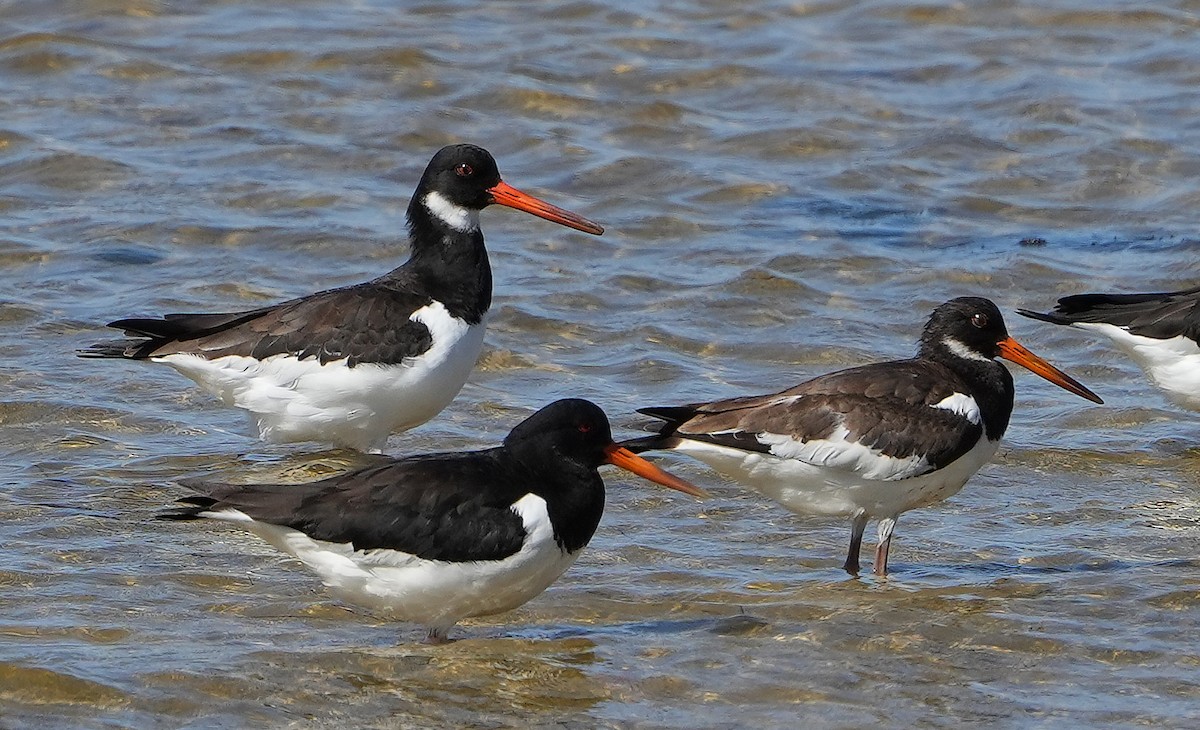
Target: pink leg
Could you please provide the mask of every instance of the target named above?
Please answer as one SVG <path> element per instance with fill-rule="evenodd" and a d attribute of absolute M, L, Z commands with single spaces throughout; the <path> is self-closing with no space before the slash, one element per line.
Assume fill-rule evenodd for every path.
<path fill-rule="evenodd" d="M 878 540 L 874 565 L 874 572 L 876 575 L 883 576 L 887 575 L 887 565 L 891 538 L 898 515 L 882 519 L 879 523 L 878 528 Z"/>

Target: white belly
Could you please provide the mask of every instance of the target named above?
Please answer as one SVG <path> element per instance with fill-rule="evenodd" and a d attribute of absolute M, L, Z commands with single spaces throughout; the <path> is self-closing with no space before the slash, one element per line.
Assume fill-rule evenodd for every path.
<path fill-rule="evenodd" d="M 528 535 L 520 552 L 498 561 L 454 562 L 427 560 L 394 550 L 353 551 L 349 545 L 317 541 L 293 529 L 253 521 L 238 511 L 209 512 L 210 517 L 240 522 L 280 550 L 294 556 L 318 574 L 325 585 L 341 598 L 400 619 L 444 630 L 463 618 L 499 613 L 516 608 L 544 591 L 573 564 L 578 554 L 564 552 L 555 542 L 544 499 L 528 494 L 513 507 L 523 518 Z"/>
<path fill-rule="evenodd" d="M 750 452 L 687 439 L 673 449 L 693 457 L 734 481 L 752 488 L 796 513 L 829 516 L 852 516 L 860 513 L 874 518 L 894 516 L 908 510 L 941 501 L 957 493 L 971 476 L 994 455 L 999 443 L 982 439 L 968 452 L 950 464 L 936 471 L 902 479 L 870 479 L 858 471 L 816 466 L 802 461 L 756 452 Z"/>
<path fill-rule="evenodd" d="M 1104 323 L 1080 323 L 1073 326 L 1099 332 L 1107 336 L 1142 368 L 1156 385 L 1165 391 L 1170 398 L 1179 405 L 1194 410 L 1200 410 L 1200 349 L 1194 341 L 1182 336 L 1166 339 L 1156 339 L 1133 334 L 1123 328 Z"/>
<path fill-rule="evenodd" d="M 452 401 L 468 378 L 481 352 L 486 323 L 470 325 L 450 317 L 438 303 L 412 315 L 430 327 L 434 343 L 428 352 L 395 365 L 359 364 L 350 368 L 344 359 L 323 364 L 314 358 L 300 360 L 290 355 L 276 355 L 261 361 L 245 356 L 228 356 L 210 360 L 190 354 L 176 354 L 154 359 L 168 364 L 229 404 L 250 411 L 262 439 L 275 442 L 320 441 L 362 450 L 381 450 L 390 434 L 410 429 L 434 417 Z"/>

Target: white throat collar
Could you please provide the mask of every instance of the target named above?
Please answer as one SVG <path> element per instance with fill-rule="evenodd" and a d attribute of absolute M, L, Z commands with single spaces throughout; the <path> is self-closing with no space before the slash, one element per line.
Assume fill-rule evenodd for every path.
<path fill-rule="evenodd" d="M 466 232 L 479 230 L 479 212 L 454 204 L 437 192 L 429 192 L 422 202 L 429 212 L 455 231 Z"/>
<path fill-rule="evenodd" d="M 950 337 L 945 337 L 942 341 L 951 353 L 964 359 L 986 362 L 990 362 L 993 360 L 969 348 L 958 339 Z"/>

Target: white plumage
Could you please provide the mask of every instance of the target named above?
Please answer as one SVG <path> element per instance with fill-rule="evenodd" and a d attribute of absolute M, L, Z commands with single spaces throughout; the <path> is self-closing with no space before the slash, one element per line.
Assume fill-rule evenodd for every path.
<path fill-rule="evenodd" d="M 273 442 L 326 441 L 351 448 L 379 452 L 391 433 L 406 430 L 431 419 L 451 402 L 466 381 L 481 351 L 487 320 L 472 325 L 452 316 L 439 301 L 415 311 L 409 319 L 422 323 L 430 330 L 432 345 L 424 354 L 393 365 L 362 363 L 350 368 L 345 359 L 323 363 L 316 358 L 299 359 L 292 355 L 276 355 L 260 360 L 245 356 L 226 356 L 210 360 L 193 354 L 174 354 L 152 359 L 166 363 L 226 403 L 248 410 L 262 439 Z"/>
<path fill-rule="evenodd" d="M 240 523 L 276 548 L 300 560 L 315 572 L 332 593 L 346 600 L 402 620 L 420 623 L 432 628 L 433 634 L 443 636 L 460 619 L 504 612 L 520 606 L 546 589 L 572 565 L 578 554 L 562 551 L 555 539 L 545 500 L 529 493 L 515 503 L 512 509 L 521 517 L 527 535 L 520 551 L 501 560 L 455 562 L 423 559 L 398 550 L 380 549 L 357 551 L 349 544 L 316 540 L 297 530 L 254 520 L 241 511 L 230 509 L 203 512 L 203 516 Z"/>
<path fill-rule="evenodd" d="M 1200 348 L 1194 340 L 1181 336 L 1164 339 L 1153 338 L 1134 334 L 1123 327 L 1107 323 L 1079 322 L 1071 325 L 1082 329 L 1096 331 L 1108 337 L 1140 366 L 1158 387 L 1162 388 L 1174 403 L 1193 410 L 1200 410 Z"/>
<path fill-rule="evenodd" d="M 730 479 L 747 485 L 797 513 L 826 516 L 850 516 L 864 514 L 871 518 L 886 517 L 943 500 L 958 492 L 972 475 L 995 454 L 999 444 L 982 437 L 967 453 L 940 469 L 929 473 L 930 466 L 922 455 L 900 458 L 886 456 L 876 450 L 846 439 L 847 431 L 841 428 L 829 438 L 802 442 L 777 434 L 758 434 L 759 441 L 772 446 L 770 454 L 743 450 L 685 438 L 673 449 L 694 457 Z"/>

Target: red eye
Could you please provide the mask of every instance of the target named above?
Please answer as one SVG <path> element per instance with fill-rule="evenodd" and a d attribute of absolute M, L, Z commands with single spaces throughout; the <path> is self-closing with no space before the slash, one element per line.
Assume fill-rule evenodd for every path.
<path fill-rule="evenodd" d="M 589 423 L 582 423 L 578 425 L 578 429 L 580 433 L 588 433 L 591 431 L 592 427 Z"/>
<path fill-rule="evenodd" d="M 455 168 L 455 173 L 460 177 L 469 177 L 473 175 L 473 168 L 468 163 L 460 163 Z"/>
<path fill-rule="evenodd" d="M 978 328 L 985 328 L 988 324 L 988 317 L 982 313 L 976 313 L 972 316 L 971 321 L 972 325 Z"/>

